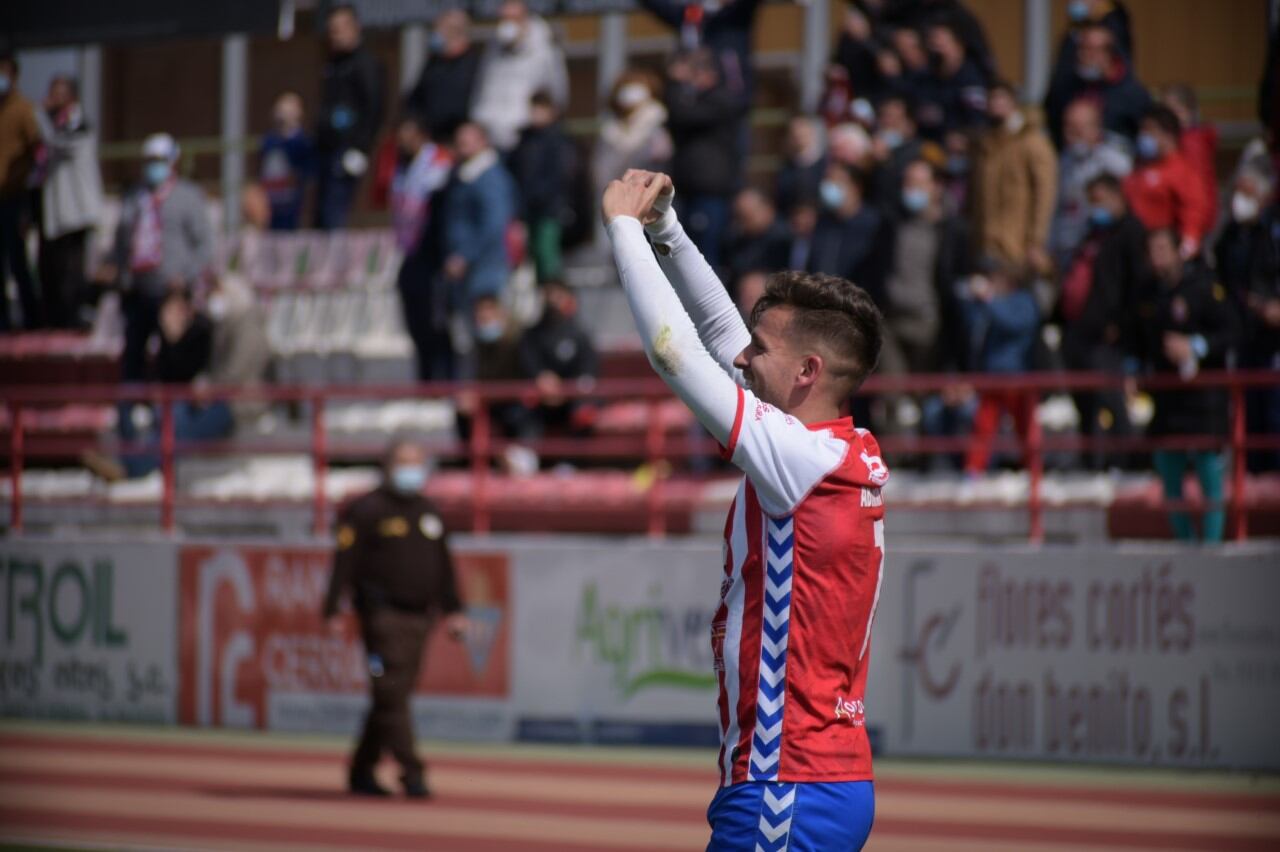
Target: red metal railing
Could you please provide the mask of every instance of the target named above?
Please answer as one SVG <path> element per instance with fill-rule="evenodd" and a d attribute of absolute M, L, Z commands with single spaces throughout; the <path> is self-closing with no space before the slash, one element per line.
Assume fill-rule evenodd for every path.
<path fill-rule="evenodd" d="M 309 452 L 314 476 L 313 529 L 319 535 L 327 529 L 329 507 L 324 481 L 330 459 L 376 456 L 382 448 L 371 444 L 332 447 L 326 430 L 325 408 L 332 401 L 452 398 L 464 393 L 474 398 L 470 439 L 465 446 L 450 444 L 440 448 L 443 454 L 468 458 L 473 476 L 472 529 L 481 533 L 490 531 L 490 463 L 510 442 L 494 440 L 488 402 L 529 401 L 532 387 L 524 383 L 466 384 L 444 383 L 394 386 L 267 387 L 203 389 L 164 385 L 80 387 L 73 390 L 75 403 L 133 402 L 154 404 L 160 411 L 159 447 L 124 444 L 124 454 L 159 453 L 163 488 L 160 503 L 160 525 L 166 532 L 175 529 L 177 505 L 198 505 L 198 500 L 177 498 L 174 461 L 178 451 L 194 450 L 203 454 L 256 453 L 297 453 L 304 448 L 298 444 L 239 440 L 179 444 L 175 437 L 173 404 L 180 401 L 251 400 L 308 404 L 310 420 Z M 1067 451 L 1146 452 L 1156 449 L 1220 449 L 1226 444 L 1232 451 L 1231 538 L 1247 538 L 1247 517 L 1244 507 L 1245 455 L 1248 450 L 1280 450 L 1280 436 L 1246 434 L 1246 391 L 1280 386 L 1280 372 L 1207 372 L 1188 382 L 1167 374 L 1139 379 L 1138 387 L 1145 390 L 1187 390 L 1217 387 L 1229 389 L 1230 427 L 1227 438 L 1201 435 L 1159 438 L 1043 435 L 1036 405 L 1044 393 L 1115 389 L 1124 385 L 1124 378 L 1108 374 L 1050 373 L 1009 376 L 929 375 L 872 378 L 862 390 L 863 395 L 923 394 L 962 384 L 978 392 L 1015 393 L 1027 410 L 1029 427 L 1024 444 L 1010 438 L 992 440 L 993 451 L 1021 451 L 1028 471 L 1029 489 L 1027 504 L 1030 540 L 1044 540 L 1044 454 Z M 709 453 L 715 446 L 708 440 L 668 439 L 658 406 L 671 394 L 658 379 L 602 381 L 588 391 L 566 390 L 562 396 L 607 401 L 626 399 L 644 401 L 649 412 L 642 441 L 624 438 L 550 439 L 534 442 L 533 448 L 545 456 L 644 458 L 656 475 L 646 497 L 649 534 L 663 536 L 666 523 L 659 471 L 669 459 Z M 26 435 L 26 411 L 73 401 L 66 387 L 0 387 L 10 415 L 10 528 L 21 532 L 24 523 L 22 473 L 28 458 L 65 455 L 71 448 L 65 440 Z M 880 441 L 884 454 L 958 454 L 970 447 L 969 437 L 884 436 Z"/>

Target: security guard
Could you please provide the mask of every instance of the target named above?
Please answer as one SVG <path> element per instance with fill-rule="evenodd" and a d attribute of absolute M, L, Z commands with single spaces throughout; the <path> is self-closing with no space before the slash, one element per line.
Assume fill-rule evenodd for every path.
<path fill-rule="evenodd" d="M 384 796 L 391 794 L 375 780 L 374 769 L 384 750 L 390 751 L 401 767 L 405 795 L 418 798 L 428 797 L 421 760 L 416 756 L 409 701 L 416 682 L 427 636 L 435 620 L 442 616 L 453 639 L 461 639 L 469 628 L 458 593 L 444 526 L 438 511 L 421 493 L 426 480 L 426 456 L 422 447 L 410 439 L 395 439 L 387 452 L 382 485 L 350 503 L 340 514 L 333 571 L 322 612 L 333 632 L 341 632 L 341 617 L 337 615 L 339 598 L 351 587 L 368 660 L 372 703 L 350 765 L 349 788 L 353 794 Z"/>

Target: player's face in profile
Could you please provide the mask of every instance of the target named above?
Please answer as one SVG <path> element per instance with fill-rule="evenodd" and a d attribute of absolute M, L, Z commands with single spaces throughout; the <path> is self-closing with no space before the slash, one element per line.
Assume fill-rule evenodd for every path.
<path fill-rule="evenodd" d="M 752 329 L 751 343 L 740 353 L 734 363 L 742 372 L 748 388 L 761 400 L 783 410 L 791 395 L 795 379 L 802 365 L 802 359 L 795 353 L 788 333 L 792 309 L 786 306 L 777 306 L 764 311 Z"/>

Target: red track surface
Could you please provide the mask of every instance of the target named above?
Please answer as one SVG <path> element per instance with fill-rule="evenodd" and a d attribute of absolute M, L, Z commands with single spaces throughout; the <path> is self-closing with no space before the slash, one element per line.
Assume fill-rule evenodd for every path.
<path fill-rule="evenodd" d="M 351 799 L 341 791 L 345 755 L 334 745 L 291 746 L 277 738 L 174 737 L 172 732 L 148 734 L 132 728 L 117 737 L 68 727 L 0 730 L 0 838 L 13 841 L 155 849 L 326 849 L 509 850 L 585 852 L 703 849 L 707 835 L 703 813 L 714 787 L 714 771 L 667 759 L 585 761 L 573 753 L 452 749 L 431 761 L 431 779 L 438 796 L 429 802 Z M 929 770 L 884 764 L 877 785 L 877 819 L 868 850 L 910 850 L 1062 852 L 1066 850 L 1271 850 L 1280 848 L 1280 794 L 1207 789 L 1192 775 L 1171 786 L 1167 776 L 1123 783 L 1105 773 L 1055 776 L 1033 770 Z"/>

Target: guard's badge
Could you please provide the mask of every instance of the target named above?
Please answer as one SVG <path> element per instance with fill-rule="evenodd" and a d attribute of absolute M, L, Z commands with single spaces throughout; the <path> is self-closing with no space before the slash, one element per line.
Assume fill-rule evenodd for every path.
<path fill-rule="evenodd" d="M 337 546 L 341 550 L 349 549 L 355 542 L 356 537 L 355 532 L 352 526 L 344 524 L 338 529 L 336 539 Z"/>
<path fill-rule="evenodd" d="M 440 539 L 444 532 L 444 527 L 443 523 L 439 517 L 433 514 L 424 514 L 420 519 L 419 526 L 422 533 L 426 538 L 433 540 Z"/>

